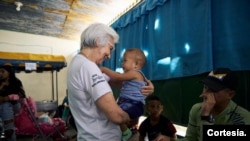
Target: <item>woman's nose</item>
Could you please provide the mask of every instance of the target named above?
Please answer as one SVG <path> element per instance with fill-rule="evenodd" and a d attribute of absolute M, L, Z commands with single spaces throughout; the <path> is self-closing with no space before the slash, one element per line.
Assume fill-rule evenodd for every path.
<path fill-rule="evenodd" d="M 110 59 L 110 54 L 108 55 L 107 53 L 105 56 L 105 59 Z"/>
<path fill-rule="evenodd" d="M 107 55 L 107 59 L 110 59 L 111 55 L 109 55 L 111 54 Z"/>

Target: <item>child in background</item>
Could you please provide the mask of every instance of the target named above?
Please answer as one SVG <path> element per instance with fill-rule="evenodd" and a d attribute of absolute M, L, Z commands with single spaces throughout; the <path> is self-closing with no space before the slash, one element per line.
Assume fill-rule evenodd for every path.
<path fill-rule="evenodd" d="M 147 111 L 149 115 L 141 124 L 139 128 L 139 134 L 140 132 L 139 141 L 144 141 L 145 137 L 149 138 L 148 139 L 148 141 L 161 140 L 168 141 L 177 139 L 176 133 L 176 129 L 173 124 L 169 119 L 162 115 L 163 107 L 163 106 L 159 98 L 160 97 L 158 97 L 154 95 L 151 95 L 146 98 L 146 111 Z"/>
<path fill-rule="evenodd" d="M 113 71 L 105 67 L 100 68 L 104 74 L 105 75 L 106 74 L 109 78 L 110 76 L 110 81 L 117 82 L 122 82 L 122 86 L 120 90 L 120 95 L 118 101 L 118 105 L 126 112 L 127 112 L 130 117 L 131 120 L 138 121 L 138 119 L 144 112 L 145 97 L 146 96 L 141 93 L 141 87 L 147 85 L 146 78 L 142 72 L 141 70 L 145 63 L 146 62 L 146 58 L 144 54 L 140 49 L 136 48 L 131 48 L 127 49 L 123 56 L 123 61 L 122 65 L 124 72 L 123 74 Z M 122 132 L 122 141 L 127 141 L 132 136 L 132 132 L 126 124 L 121 124 L 123 125 L 120 125 Z"/>

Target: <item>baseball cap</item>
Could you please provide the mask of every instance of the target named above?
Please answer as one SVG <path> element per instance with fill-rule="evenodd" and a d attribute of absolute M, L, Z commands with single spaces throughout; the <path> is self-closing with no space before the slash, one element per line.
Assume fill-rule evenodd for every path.
<path fill-rule="evenodd" d="M 206 86 L 214 91 L 219 91 L 228 88 L 232 90 L 236 90 L 237 86 L 237 83 L 238 79 L 235 73 L 228 68 L 217 68 L 213 70 L 212 70 L 205 79 L 201 80 L 200 82 L 206 85 Z"/>

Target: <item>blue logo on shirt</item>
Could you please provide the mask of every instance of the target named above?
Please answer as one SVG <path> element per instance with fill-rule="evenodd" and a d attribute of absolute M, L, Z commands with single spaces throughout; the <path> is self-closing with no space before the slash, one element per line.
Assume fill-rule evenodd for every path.
<path fill-rule="evenodd" d="M 100 76 L 96 75 L 98 74 L 93 74 L 95 75 L 92 75 L 92 79 L 93 83 L 92 87 L 93 87 L 99 83 L 104 82 L 105 81 L 102 75 Z"/>

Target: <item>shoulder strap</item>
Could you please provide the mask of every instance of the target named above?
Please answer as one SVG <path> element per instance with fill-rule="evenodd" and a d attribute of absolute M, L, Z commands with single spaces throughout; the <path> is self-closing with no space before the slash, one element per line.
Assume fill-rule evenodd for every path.
<path fill-rule="evenodd" d="M 143 72 L 140 70 L 135 70 L 137 71 L 142 74 L 142 75 L 144 78 L 145 81 L 147 79 Z"/>

